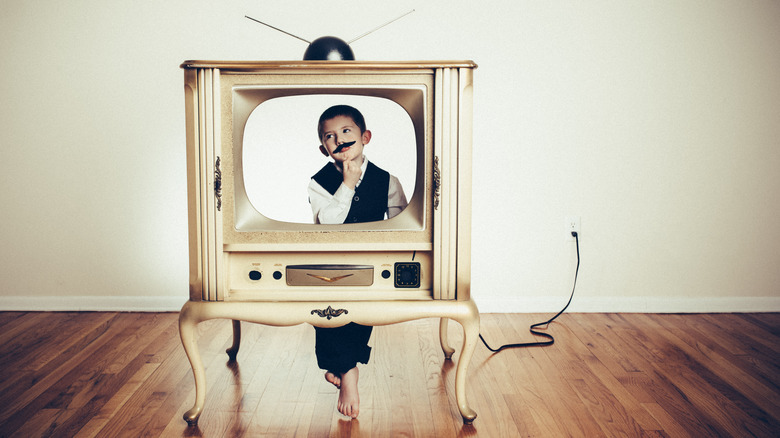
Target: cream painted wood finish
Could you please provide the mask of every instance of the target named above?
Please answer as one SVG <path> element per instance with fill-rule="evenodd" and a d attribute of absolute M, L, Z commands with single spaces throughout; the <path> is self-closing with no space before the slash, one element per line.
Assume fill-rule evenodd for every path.
<path fill-rule="evenodd" d="M 462 325 L 464 336 L 455 379 L 455 399 L 464 422 L 471 423 L 476 416 L 466 400 L 466 374 L 479 335 L 479 312 L 470 295 L 471 163 L 473 62 L 242 62 L 190 61 L 184 62 L 189 209 L 190 299 L 181 310 L 179 327 L 182 341 L 195 376 L 196 404 L 183 416 L 188 423 L 196 424 L 204 407 L 206 386 L 204 368 L 197 346 L 196 326 L 209 319 L 233 319 L 234 341 L 228 352 L 234 358 L 240 344 L 240 320 L 279 327 L 306 323 L 321 327 L 333 327 L 355 322 L 366 325 L 384 325 L 431 317 L 440 318 L 440 343 L 446 359 L 455 351 L 447 344 L 447 323 L 450 318 Z M 237 111 L 236 90 L 246 90 L 258 102 L 293 89 L 298 94 L 353 91 L 390 98 L 408 109 L 418 134 L 417 187 L 407 210 L 392 221 L 336 226 L 294 226 L 262 220 L 251 231 L 238 231 L 238 211 L 247 209 L 241 178 L 242 127 L 246 120 Z M 330 264 L 374 266 L 374 281 L 362 281 L 360 286 L 339 288 L 332 285 L 289 286 L 283 279 L 286 265 Z M 383 273 L 390 272 L 396 262 L 411 260 L 420 264 L 420 287 L 398 288 Z"/>

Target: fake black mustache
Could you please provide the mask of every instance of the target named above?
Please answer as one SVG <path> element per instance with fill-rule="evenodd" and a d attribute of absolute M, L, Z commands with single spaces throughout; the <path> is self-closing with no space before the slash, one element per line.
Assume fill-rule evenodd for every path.
<path fill-rule="evenodd" d="M 332 152 L 333 154 L 341 152 L 344 148 L 346 148 L 350 147 L 355 144 L 355 141 L 351 141 L 353 142 L 344 143 L 340 145 Z"/>

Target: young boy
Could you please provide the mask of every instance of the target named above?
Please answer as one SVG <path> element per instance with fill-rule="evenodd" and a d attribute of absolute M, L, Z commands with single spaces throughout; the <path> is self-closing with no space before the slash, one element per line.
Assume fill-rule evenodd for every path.
<path fill-rule="evenodd" d="M 328 108 L 319 118 L 318 133 L 321 142 L 320 151 L 332 160 L 313 176 L 308 188 L 310 202 L 316 224 L 334 224 L 376 221 L 394 217 L 406 207 L 407 201 L 401 185 L 398 179 L 367 160 L 363 152 L 364 147 L 371 139 L 371 131 L 367 130 L 364 118 L 357 109 L 346 105 L 339 105 Z M 320 368 L 326 370 L 325 379 L 339 388 L 338 411 L 344 415 L 356 418 L 359 412 L 358 376 L 357 362 L 368 364 L 371 348 L 367 345 L 373 327 L 351 323 L 337 328 L 315 328 L 316 338 L 315 354 Z"/>

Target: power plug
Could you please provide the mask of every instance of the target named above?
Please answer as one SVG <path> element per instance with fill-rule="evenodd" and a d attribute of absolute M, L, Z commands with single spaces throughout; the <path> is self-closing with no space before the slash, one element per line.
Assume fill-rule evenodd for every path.
<path fill-rule="evenodd" d="M 566 217 L 565 226 L 566 228 L 567 240 L 574 241 L 576 235 L 578 236 L 580 229 L 580 216 L 570 216 Z"/>

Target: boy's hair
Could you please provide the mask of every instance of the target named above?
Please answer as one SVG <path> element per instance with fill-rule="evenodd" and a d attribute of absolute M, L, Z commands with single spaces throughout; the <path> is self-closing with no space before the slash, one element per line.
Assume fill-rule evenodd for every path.
<path fill-rule="evenodd" d="M 366 124 L 362 113 L 354 107 L 347 105 L 335 105 L 325 110 L 320 117 L 318 123 L 318 138 L 322 139 L 324 134 L 323 129 L 324 122 L 339 116 L 343 116 L 350 117 L 361 131 L 361 134 L 366 131 Z"/>

